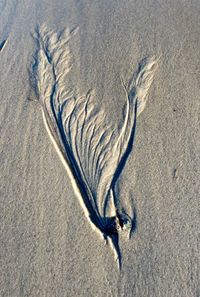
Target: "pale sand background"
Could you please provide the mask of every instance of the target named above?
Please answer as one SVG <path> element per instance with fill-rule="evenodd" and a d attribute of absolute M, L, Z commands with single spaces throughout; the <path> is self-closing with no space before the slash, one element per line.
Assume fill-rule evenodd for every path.
<path fill-rule="evenodd" d="M 200 144 L 200 1 L 138 1 L 108 0 L 64 1 L 0 0 L 0 41 L 9 40 L 0 54 L 1 138 L 1 158 L 0 263 L 1 271 L 0 296 L 18 297 L 25 296 L 127 296 L 200 297 L 199 270 L 199 237 Z M 27 100 L 30 90 L 27 72 L 35 46 L 30 34 L 36 25 L 45 22 L 49 29 L 60 30 L 67 27 L 79 26 L 80 30 L 71 43 L 76 63 L 74 75 L 74 79 L 80 91 L 85 92 L 93 86 L 96 90 L 99 104 L 106 107 L 110 121 L 122 120 L 122 108 L 125 98 L 120 82 L 120 74 L 127 80 L 142 58 L 156 54 L 161 56 L 146 109 L 139 118 L 134 150 L 121 177 L 119 185 L 121 195 L 127 199 L 133 199 L 137 212 L 137 227 L 136 232 L 130 241 L 121 240 L 123 263 L 122 270 L 120 274 L 113 260 L 112 252 L 92 229 L 85 217 L 71 186 L 68 176 L 45 130 L 40 109 L 38 104 Z"/>

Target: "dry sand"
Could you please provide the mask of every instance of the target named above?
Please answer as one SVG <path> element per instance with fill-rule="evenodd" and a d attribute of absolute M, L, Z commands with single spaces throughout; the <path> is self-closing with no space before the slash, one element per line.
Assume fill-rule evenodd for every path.
<path fill-rule="evenodd" d="M 1 107 L 0 111 L 1 135 L 0 151 L 1 155 L 0 230 L 0 296 L 16 297 L 27 296 L 111 296 L 200 297 L 199 227 L 200 223 L 199 204 L 200 182 L 200 42 L 200 1 L 106 1 L 78 1 L 0 0 L 0 65 Z M 91 227 L 72 187 L 70 179 L 46 131 L 42 116 L 41 107 L 31 86 L 29 78 L 29 72 L 37 47 L 36 41 L 31 35 L 43 22 L 49 30 L 60 32 L 65 28 L 80 28 L 71 41 L 73 68 L 69 80 L 81 94 L 86 94 L 89 89 L 95 89 L 95 104 L 106 111 L 105 116 L 109 124 L 122 127 L 124 119 L 123 109 L 125 97 L 120 78 L 127 82 L 143 58 L 155 56 L 160 57 L 152 85 L 148 92 L 148 101 L 144 110 L 138 119 L 134 147 L 117 184 L 117 194 L 126 206 L 133 205 L 137 214 L 134 233 L 129 241 L 123 233 L 119 236 L 122 256 L 122 266 L 120 272 L 110 248 Z"/>

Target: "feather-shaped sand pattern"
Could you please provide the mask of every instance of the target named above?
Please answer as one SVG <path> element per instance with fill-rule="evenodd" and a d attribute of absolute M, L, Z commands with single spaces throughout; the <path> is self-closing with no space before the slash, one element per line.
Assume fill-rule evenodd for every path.
<path fill-rule="evenodd" d="M 126 103 L 126 113 L 122 127 L 118 134 L 112 125 L 108 126 L 105 120 L 105 111 L 99 110 L 95 103 L 95 92 L 90 90 L 85 94 L 81 95 L 74 91 L 76 87 L 70 88 L 68 77 L 72 64 L 72 60 L 69 46 L 71 37 L 76 31 L 65 31 L 60 34 L 48 30 L 43 26 L 36 31 L 35 39 L 37 44 L 37 48 L 32 68 L 35 90 L 42 108 L 43 118 L 48 132 L 70 176 L 73 186 L 89 220 L 95 228 L 105 238 L 109 240 L 117 256 L 119 267 L 121 264 L 121 258 L 118 240 L 120 230 L 127 229 L 131 230 L 132 218 L 122 209 L 118 209 L 115 194 L 115 185 L 129 155 L 133 144 L 135 132 L 137 116 L 143 111 L 146 103 L 148 91 L 152 83 L 154 74 L 157 64 L 155 57 L 146 59 L 140 64 L 137 72 L 126 86 L 122 79 L 122 87 L 124 88 Z"/>

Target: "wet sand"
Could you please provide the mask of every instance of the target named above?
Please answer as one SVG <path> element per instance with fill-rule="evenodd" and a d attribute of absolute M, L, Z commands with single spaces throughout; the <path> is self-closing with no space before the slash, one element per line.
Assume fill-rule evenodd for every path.
<path fill-rule="evenodd" d="M 200 296 L 199 271 L 199 240 L 200 144 L 199 94 L 200 60 L 199 16 L 200 8 L 198 1 L 187 2 L 171 1 L 52 1 L 2 1 L 0 3 L 0 63 L 1 107 L 0 111 L 1 129 L 0 152 L 1 156 L 0 223 L 0 261 L 1 267 L 0 296 L 138 296 L 188 296 Z M 75 193 L 68 175 L 46 131 L 42 116 L 41 108 L 29 78 L 31 67 L 37 48 L 36 42 L 32 35 L 44 22 L 49 31 L 60 32 L 66 28 L 79 28 L 71 41 L 73 67 L 69 79 L 69 85 L 73 84 L 80 94 L 86 94 L 91 89 L 95 90 L 95 105 L 105 111 L 105 122 L 120 129 L 124 122 L 126 100 L 121 78 L 127 83 L 141 61 L 145 58 L 155 56 L 159 57 L 158 67 L 148 94 L 148 99 L 145 109 L 138 118 L 133 148 L 116 184 L 116 192 L 128 212 L 131 208 L 135 210 L 134 232 L 129 240 L 126 233 L 121 232 L 119 238 L 122 257 L 122 266 L 120 272 L 109 245 L 92 229 Z"/>

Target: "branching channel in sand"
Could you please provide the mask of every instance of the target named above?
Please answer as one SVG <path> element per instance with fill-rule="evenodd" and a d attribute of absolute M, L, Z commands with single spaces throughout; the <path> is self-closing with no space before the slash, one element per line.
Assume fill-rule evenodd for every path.
<path fill-rule="evenodd" d="M 31 71 L 34 88 L 42 108 L 43 118 L 48 132 L 70 176 L 73 186 L 89 220 L 105 239 L 108 239 L 116 254 L 120 268 L 121 264 L 121 257 L 119 245 L 119 231 L 126 230 L 131 233 L 133 224 L 132 223 L 133 217 L 127 214 L 123 208 L 119 208 L 116 201 L 121 199 L 115 195 L 115 186 L 119 176 L 123 169 L 127 159 L 131 151 L 134 139 L 136 126 L 136 121 L 138 116 L 143 110 L 146 103 L 148 91 L 152 83 L 157 64 L 155 57 L 145 59 L 141 62 L 137 71 L 126 86 L 122 78 L 121 80 L 126 102 L 126 113 L 122 128 L 118 134 L 112 125 L 108 126 L 105 120 L 105 112 L 97 107 L 94 100 L 95 94 L 94 90 L 90 90 L 84 95 L 80 95 L 69 83 L 68 77 L 72 66 L 72 60 L 69 46 L 71 37 L 77 30 L 70 31 L 66 30 L 59 34 L 48 30 L 43 26 L 36 30 L 35 35 L 35 40 L 37 47 Z"/>

